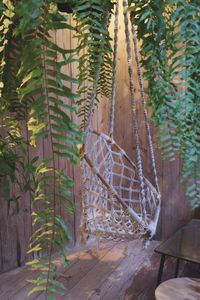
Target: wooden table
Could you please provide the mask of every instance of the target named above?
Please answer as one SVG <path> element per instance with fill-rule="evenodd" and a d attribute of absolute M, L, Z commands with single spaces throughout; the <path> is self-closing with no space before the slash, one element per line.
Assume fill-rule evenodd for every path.
<path fill-rule="evenodd" d="M 187 224 L 182 227 L 169 238 L 158 246 L 154 251 L 161 255 L 160 265 L 158 273 L 157 281 L 157 285 L 159 285 L 161 281 L 166 256 L 174 257 L 176 260 L 176 266 L 175 270 L 174 277 L 178 277 L 178 272 L 180 260 L 182 260 L 195 263 L 200 264 L 200 220 L 194 219 Z"/>

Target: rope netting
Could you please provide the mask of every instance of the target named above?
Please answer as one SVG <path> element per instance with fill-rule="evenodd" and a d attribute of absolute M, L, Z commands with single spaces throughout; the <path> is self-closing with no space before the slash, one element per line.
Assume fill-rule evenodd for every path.
<path fill-rule="evenodd" d="M 85 218 L 86 226 L 88 233 L 98 236 L 107 237 L 111 237 L 117 239 L 132 239 L 138 237 L 144 236 L 148 231 L 151 236 L 155 233 L 159 212 L 158 208 L 160 202 L 160 198 L 159 194 L 149 181 L 144 177 L 145 205 L 145 220 L 142 216 L 143 208 L 141 205 L 141 192 L 137 169 L 135 165 L 121 148 L 111 139 L 107 135 L 98 133 L 91 129 L 88 134 L 85 152 L 87 154 L 83 161 L 85 200 L 84 209 L 83 213 Z"/>

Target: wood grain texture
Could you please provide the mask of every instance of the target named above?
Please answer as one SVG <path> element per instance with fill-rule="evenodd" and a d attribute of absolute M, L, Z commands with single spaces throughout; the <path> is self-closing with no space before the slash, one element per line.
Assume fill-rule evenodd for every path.
<path fill-rule="evenodd" d="M 142 242 L 137 240 L 136 240 L 128 244 L 127 243 L 126 255 L 123 260 L 119 264 L 99 287 L 99 289 L 92 294 L 89 299 L 92 300 L 98 300 L 102 299 L 106 300 L 115 299 L 123 299 L 126 291 L 130 286 L 133 280 L 138 274 L 140 272 L 141 268 L 144 263 L 148 262 L 148 256 L 151 256 L 153 250 L 158 242 L 152 242 L 147 249 L 143 248 Z"/>
<path fill-rule="evenodd" d="M 177 300 L 195 300 L 200 299 L 200 279 L 184 277 L 182 278 L 177 278 L 168 280 L 164 282 L 158 286 L 155 292 L 156 300 L 172 300 L 170 299 Z"/>
<path fill-rule="evenodd" d="M 151 124 L 154 140 L 157 162 L 159 179 L 162 196 L 162 208 L 160 217 L 157 237 L 163 239 L 167 237 L 185 223 L 191 218 L 191 212 L 190 207 L 184 193 L 183 187 L 180 183 L 181 170 L 182 162 L 178 159 L 173 163 L 161 160 L 161 156 L 156 138 L 156 128 Z M 31 208 L 29 195 L 23 195 L 20 207 L 20 214 L 8 214 L 7 203 L 0 196 L 0 272 L 8 270 L 24 263 L 27 258 L 26 252 L 29 239 L 32 230 L 31 225 Z M 116 112 L 116 119 L 114 137 L 116 141 L 127 153 L 131 159 L 135 160 L 135 145 L 131 117 L 129 83 L 126 56 L 126 47 L 124 31 L 123 18 L 121 14 L 119 25 L 120 24 L 119 40 L 118 61 Z M 81 210 L 81 175 L 80 166 L 73 168 L 66 162 L 58 158 L 57 165 L 65 170 L 70 177 L 74 179 L 73 200 L 77 205 L 76 214 L 71 216 L 63 211 L 61 212 L 72 234 L 75 243 L 79 243 L 79 230 Z M 137 105 L 138 116 L 144 171 L 145 175 L 153 182 L 149 156 L 144 126 L 143 112 L 140 105 Z M 94 128 L 98 131 L 108 133 L 108 127 L 110 103 L 107 99 L 103 98 L 101 104 L 95 112 L 92 123 Z M 52 37 L 58 44 L 68 49 L 76 46 L 77 41 L 72 38 L 72 33 L 66 30 L 61 30 L 52 33 Z M 49 151 L 49 141 L 45 139 L 41 141 L 37 150 L 30 150 L 30 158 L 37 154 L 41 157 L 51 155 Z M 65 73 L 76 77 L 78 73 L 77 63 L 71 64 L 73 65 L 64 67 Z M 140 100 L 137 84 L 137 76 L 134 72 L 136 100 Z M 113 24 L 111 24 L 110 31 L 113 36 Z M 78 122 L 77 116 L 73 116 L 73 119 Z M 71 85 L 72 89 L 76 90 L 75 85 Z M 136 72 L 136 67 L 134 64 L 134 69 Z"/>
<path fill-rule="evenodd" d="M 160 261 L 160 255 L 150 252 L 149 255 L 148 259 L 144 262 L 142 266 L 132 279 L 132 282 L 130 282 L 129 286 L 125 292 L 123 299 L 124 300 L 155 300 L 154 295 L 155 297 L 155 291 L 158 273 Z M 162 280 L 166 280 L 174 277 L 175 264 L 175 260 L 171 258 L 166 259 L 165 267 L 163 273 Z M 181 265 L 180 272 L 181 273 L 183 269 Z"/>
<path fill-rule="evenodd" d="M 147 249 L 144 249 L 141 241 L 135 240 L 136 241 L 124 242 L 125 243 L 117 242 L 105 241 L 101 243 L 98 249 L 94 243 L 90 245 L 90 249 L 86 248 L 77 248 L 76 251 L 69 254 L 70 263 L 69 266 L 65 272 L 62 280 L 67 289 L 66 295 L 63 297 L 57 297 L 58 300 L 64 299 L 73 300 L 95 300 L 99 299 L 110 300 L 121 300 L 125 294 L 125 292 L 144 265 L 148 265 L 151 269 L 151 264 L 149 263 L 149 259 L 152 255 L 153 250 L 158 243 L 152 241 L 150 245 Z M 0 275 L 0 299 L 5 300 L 44 300 L 45 298 L 43 293 L 37 293 L 28 297 L 27 294 L 30 291 L 31 285 L 26 282 L 26 278 L 30 279 L 33 275 L 24 267 Z M 62 269 L 61 260 L 57 258 L 56 262 L 60 271 Z"/>
<path fill-rule="evenodd" d="M 59 270 L 64 273 L 64 277 L 61 279 L 67 289 L 66 295 L 55 298 L 58 300 L 66 299 L 71 300 L 155 300 L 155 291 L 159 265 L 160 259 L 160 255 L 154 252 L 154 248 L 158 246 L 159 242 L 151 241 L 148 247 L 144 248 L 141 240 L 135 240 L 133 241 L 121 243 L 122 242 L 103 241 L 98 248 L 94 242 L 82 248 L 77 247 L 69 252 L 69 257 L 70 263 L 66 271 L 64 270 L 60 259 L 54 258 Z M 26 280 L 34 277 L 26 267 L 22 267 L 0 275 L 0 300 L 45 300 L 44 293 L 38 293 L 34 294 L 29 297 L 27 295 L 30 290 L 31 286 Z M 200 278 L 198 266 L 190 263 L 186 263 L 182 262 L 179 271 L 179 276 Z M 176 260 L 172 258 L 167 258 L 166 261 L 162 279 L 164 281 L 174 277 L 174 273 L 176 264 Z"/>

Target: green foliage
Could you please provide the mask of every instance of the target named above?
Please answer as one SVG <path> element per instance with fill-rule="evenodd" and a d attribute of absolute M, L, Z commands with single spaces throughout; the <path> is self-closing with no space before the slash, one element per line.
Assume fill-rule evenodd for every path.
<path fill-rule="evenodd" d="M 108 29 L 109 21 L 107 25 L 106 22 L 107 14 L 112 12 L 113 5 L 112 1 L 106 0 L 102 1 L 92 0 L 82 0 L 76 2 L 73 7 L 74 15 L 76 22 L 77 37 L 79 41 L 78 51 L 80 58 L 79 68 L 80 86 L 79 91 L 82 96 L 78 102 L 79 108 L 79 114 L 82 118 L 81 128 L 86 128 L 87 126 L 88 118 L 91 112 L 92 106 L 92 98 L 95 84 L 98 84 L 95 92 L 96 104 L 99 102 L 99 95 L 103 95 L 109 98 L 111 95 L 112 67 L 112 51 L 110 43 L 110 39 Z"/>
<path fill-rule="evenodd" d="M 0 139 L 0 163 L 4 185 L 4 195 L 6 199 L 11 200 L 10 191 L 10 181 L 18 184 L 21 191 L 30 193 L 33 212 L 32 217 L 34 230 L 28 252 L 33 255 L 34 259 L 28 263 L 31 269 L 40 271 L 38 277 L 32 281 L 34 287 L 29 294 L 44 290 L 47 299 L 54 299 L 57 293 L 63 295 L 66 289 L 57 279 L 60 275 L 53 262 L 52 256 L 55 251 L 59 252 L 66 266 L 68 262 L 66 255 L 66 242 L 71 239 L 70 232 L 59 214 L 58 203 L 70 213 L 74 213 L 75 207 L 71 200 L 72 180 L 61 170 L 56 167 L 56 157 L 67 160 L 72 164 L 78 163 L 79 155 L 77 145 L 83 141 L 77 125 L 72 122 L 71 115 L 76 112 L 75 104 L 79 95 L 71 91 L 71 82 L 79 85 L 81 94 L 86 92 L 83 88 L 83 81 L 91 82 L 86 101 L 86 108 L 83 114 L 86 121 L 88 114 L 88 109 L 93 83 L 96 79 L 96 66 L 100 73 L 100 84 L 98 81 L 97 95 L 101 93 L 108 96 L 111 86 L 111 51 L 109 34 L 105 24 L 105 17 L 112 6 L 109 1 L 83 1 L 79 4 L 75 0 L 73 4 L 77 22 L 77 33 L 80 43 L 78 49 L 72 50 L 64 50 L 53 42 L 49 31 L 61 29 L 74 30 L 67 22 L 67 16 L 58 12 L 55 4 L 62 1 L 25 0 L 17 1 L 15 5 L 10 1 L 2 0 L 0 4 L 1 15 L 0 24 L 1 35 L 0 46 L 1 63 L 0 70 L 1 123 L 2 135 Z M 51 153 L 49 157 L 36 157 L 30 158 L 28 148 L 37 146 L 40 140 L 44 137 L 48 139 Z M 79 80 L 66 75 L 62 71 L 62 67 L 76 60 L 76 53 L 80 54 L 82 49 L 88 53 L 80 56 L 80 76 Z M 24 136 L 24 126 L 28 126 L 29 136 Z M 18 175 L 20 171 L 22 179 L 18 183 Z"/>
<path fill-rule="evenodd" d="M 76 104 L 79 108 L 79 114 L 82 118 L 82 129 L 87 127 L 94 97 L 97 105 L 100 94 L 110 98 L 112 75 L 112 52 L 108 27 L 113 8 L 115 2 L 108 0 L 65 0 L 29 0 L 12 1 L 8 0 L 0 0 L 0 56 L 1 60 L 0 71 L 0 119 L 0 174 L 4 189 L 3 194 L 8 201 L 16 201 L 18 206 L 19 196 L 11 195 L 10 183 L 16 182 L 22 192 L 29 192 L 32 200 L 34 233 L 31 238 L 29 253 L 34 254 L 34 259 L 28 263 L 32 269 L 40 271 L 38 277 L 33 280 L 34 287 L 30 293 L 45 291 L 47 299 L 55 299 L 56 293 L 63 295 L 66 288 L 56 279 L 61 276 L 53 263 L 52 256 L 55 251 L 59 252 L 66 266 L 67 262 L 65 243 L 71 239 L 70 233 L 59 213 L 58 202 L 69 213 L 73 213 L 75 209 L 71 199 L 72 180 L 63 171 L 56 167 L 57 158 L 66 160 L 73 165 L 79 160 L 78 145 L 82 143 L 82 136 L 77 125 L 71 119 L 72 113 L 76 113 Z M 148 92 L 155 122 L 158 126 L 161 145 L 166 158 L 173 159 L 180 153 L 184 160 L 183 177 L 187 184 L 187 193 L 193 200 L 193 206 L 199 204 L 200 174 L 200 131 L 199 87 L 200 49 L 200 29 L 198 0 L 168 0 L 164 1 L 152 0 L 128 0 L 134 23 L 137 25 L 138 36 L 142 43 L 141 55 L 145 78 L 149 81 Z M 66 50 L 61 48 L 52 41 L 50 31 L 60 29 L 74 30 L 68 22 L 68 17 L 57 10 L 56 6 L 58 2 L 71 4 L 76 22 L 76 35 L 79 41 L 78 48 L 74 50 Z M 37 157 L 30 158 L 27 149 L 37 147 L 40 140 L 45 137 L 49 141 L 50 157 Z M 68 76 L 62 72 L 62 67 L 76 60 L 79 54 L 79 79 Z M 72 82 L 79 86 L 79 93 L 72 92 L 71 87 Z M 24 136 L 24 125 L 29 129 L 29 136 Z M 19 182 L 18 177 L 19 171 L 23 180 Z"/>
<path fill-rule="evenodd" d="M 1 122 L 0 127 L 1 131 L 0 138 L 0 155 L 1 177 L 3 184 L 2 183 L 4 197 L 8 200 L 12 199 L 11 198 L 10 191 L 10 181 L 14 181 L 16 177 L 15 174 L 16 164 L 18 157 L 15 152 L 15 147 L 20 140 L 21 136 L 18 123 L 12 116 L 8 115 L 7 110 L 9 106 L 9 103 L 3 94 L 3 90 L 5 90 L 5 81 L 4 83 L 6 69 L 6 65 L 5 61 L 7 58 L 7 53 L 8 45 L 10 37 L 10 32 L 13 25 L 14 11 L 13 13 L 14 8 L 11 1 L 7 1 L 5 4 L 1 3 L 0 8 L 1 13 L 0 22 L 1 26 L 0 27 L 1 36 L 0 41 L 0 57 L 1 61 L 0 70 L 0 89 L 1 105 L 0 112 Z"/>
<path fill-rule="evenodd" d="M 36 253 L 42 251 L 47 255 L 40 258 L 34 259 L 27 264 L 34 270 L 39 270 L 41 271 L 36 279 L 31 282 L 35 284 L 35 287 L 31 290 L 29 294 L 38 291 L 45 291 L 49 299 L 52 299 L 54 294 L 59 294 L 63 295 L 65 291 L 64 285 L 57 280 L 60 275 L 57 271 L 56 266 L 52 261 L 52 257 L 53 251 L 58 251 L 63 259 L 63 263 L 66 267 L 68 263 L 66 256 L 66 251 L 65 247 L 67 241 L 71 240 L 71 235 L 61 216 L 56 213 L 55 200 L 61 202 L 63 208 L 64 206 L 67 210 L 74 205 L 70 202 L 70 191 L 73 184 L 72 180 L 61 171 L 55 169 L 47 165 L 52 162 L 44 160 L 36 167 L 34 186 L 35 195 L 33 204 L 38 205 L 40 202 L 40 210 L 33 212 L 33 225 L 37 228 L 34 232 L 30 244 L 30 249 L 27 253 Z M 51 184 L 52 179 L 56 181 L 56 184 Z"/>
<path fill-rule="evenodd" d="M 64 286 L 56 279 L 60 275 L 52 260 L 52 256 L 55 251 L 59 251 L 65 265 L 67 265 L 66 250 L 66 242 L 71 239 L 70 233 L 59 213 L 57 202 L 69 213 L 74 213 L 74 205 L 71 200 L 71 191 L 73 184 L 72 180 L 61 170 L 56 167 L 56 157 L 67 160 L 74 165 L 79 159 L 78 146 L 82 141 L 82 136 L 77 125 L 71 119 L 72 113 L 76 112 L 75 101 L 78 95 L 71 90 L 71 83 L 79 84 L 78 79 L 65 75 L 62 71 L 62 67 L 70 63 L 74 60 L 75 51 L 62 49 L 51 40 L 50 31 L 60 29 L 73 29 L 67 22 L 67 17 L 59 13 L 52 1 L 34 0 L 28 1 L 24 0 L 18 1 L 15 8 L 10 0 L 1 2 L 0 7 L 2 14 L 0 21 L 1 38 L 0 43 L 1 66 L 0 71 L 1 107 L 0 111 L 1 117 L 0 156 L 1 175 L 4 183 L 4 195 L 6 199 L 11 200 L 9 182 L 17 182 L 22 192 L 29 191 L 32 199 L 33 212 L 32 216 L 34 231 L 31 239 L 29 253 L 33 253 L 38 258 L 29 262 L 30 268 L 40 270 L 38 277 L 33 282 L 35 286 L 30 293 L 44 291 L 48 299 L 54 299 L 57 292 L 63 294 L 65 290 Z M 27 147 L 37 147 L 39 140 L 45 137 L 49 140 L 50 157 L 35 157 L 30 160 L 28 155 Z M 30 134 L 28 139 L 23 133 L 23 128 L 26 123 Z M 18 182 L 18 172 L 22 174 L 22 181 Z M 44 255 L 40 257 L 41 250 Z M 59 53 L 60 60 L 57 59 Z"/>
<path fill-rule="evenodd" d="M 132 16 L 132 20 L 137 26 L 138 37 L 142 42 L 141 54 L 144 70 L 144 75 L 148 82 L 148 87 L 147 91 L 153 111 L 153 117 L 159 129 L 159 134 L 161 147 L 166 158 L 173 160 L 179 153 L 184 160 L 183 177 L 187 184 L 187 194 L 192 199 L 193 207 L 199 205 L 200 197 L 200 142 L 199 138 L 200 128 L 200 116 L 199 101 L 200 91 L 199 87 L 200 71 L 200 8 L 197 1 L 179 0 L 158 1 L 152 0 L 146 1 L 130 0 L 129 3 Z"/>

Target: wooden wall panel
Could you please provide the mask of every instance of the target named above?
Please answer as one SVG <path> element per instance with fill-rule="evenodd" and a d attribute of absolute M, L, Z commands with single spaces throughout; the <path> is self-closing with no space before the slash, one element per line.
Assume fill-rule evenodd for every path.
<path fill-rule="evenodd" d="M 0 260 L 0 271 L 4 271 L 12 268 L 16 266 L 20 266 L 24 263 L 27 258 L 27 249 L 31 232 L 31 213 L 30 198 L 28 193 L 22 193 L 16 185 L 12 185 L 11 195 L 20 195 L 21 197 L 19 201 L 19 213 L 17 213 L 18 208 L 15 202 L 10 202 L 10 206 L 8 208 L 8 204 L 3 198 L 1 194 L 0 199 L 0 249 L 1 253 Z M 27 136 L 27 131 L 25 126 L 24 129 L 24 136 Z M 18 175 L 21 181 L 21 176 L 20 171 Z M 41 147 L 37 148 L 40 152 Z"/>
<path fill-rule="evenodd" d="M 6 202 L 1 197 L 0 222 L 0 254 L 1 252 L 0 263 L 1 271 L 6 271 L 6 270 L 17 266 L 18 264 L 18 259 L 17 255 L 18 253 L 17 248 L 17 244 L 16 223 L 16 216 L 9 216 L 8 211 L 8 207 Z"/>
<path fill-rule="evenodd" d="M 73 193 L 73 201 L 76 206 L 76 211 L 74 217 L 74 224 L 73 222 L 74 228 L 73 227 L 74 233 L 74 244 L 78 243 L 80 234 L 80 232 L 79 227 L 80 229 L 81 210 L 82 204 L 81 205 L 82 200 L 81 195 L 81 171 L 80 164 L 79 164 L 72 169 L 74 182 Z M 70 67 L 70 74 L 72 77 L 77 78 L 78 74 L 78 62 L 74 62 Z M 77 38 L 75 38 L 75 32 L 70 31 L 70 35 L 71 33 L 70 45 L 71 49 L 77 48 L 76 47 L 78 43 Z M 76 114 L 73 114 L 72 117 L 73 121 L 79 125 L 80 121 Z M 77 85 L 72 83 L 71 87 L 74 92 L 78 91 L 77 90 Z M 75 26 L 75 23 L 72 18 L 70 18 L 70 22 L 72 26 Z"/>
<path fill-rule="evenodd" d="M 55 41 L 59 46 L 64 48 L 67 49 L 71 49 L 72 37 L 71 32 L 67 30 L 57 30 L 59 31 L 53 33 Z M 65 210 L 64 209 L 60 211 L 60 212 L 64 219 L 71 233 L 74 242 L 75 238 L 75 228 L 74 224 L 75 220 L 75 216 L 70 214 Z M 73 175 L 74 171 L 72 166 L 68 164 L 68 162 L 62 158 L 58 158 L 58 165 L 61 169 L 65 170 L 66 174 L 73 179 Z M 70 75 L 71 77 L 72 71 L 72 65 L 67 65 L 62 68 L 64 73 Z M 68 86 L 72 89 L 72 84 L 68 82 Z M 58 56 L 58 61 L 63 58 Z M 67 102 L 69 100 L 65 99 L 63 99 Z M 66 112 L 69 113 L 71 112 Z M 59 207 L 59 202 L 58 205 Z"/>
<path fill-rule="evenodd" d="M 156 128 L 151 124 L 154 140 L 159 179 L 162 196 L 162 207 L 158 231 L 158 237 L 163 239 L 167 237 L 191 217 L 191 212 L 189 204 L 184 194 L 183 186 L 180 183 L 181 163 L 179 159 L 172 163 L 161 160 L 161 156 L 156 139 Z M 24 262 L 27 257 L 26 251 L 31 231 L 31 212 L 30 199 L 29 195 L 23 195 L 19 215 L 8 214 L 7 204 L 0 196 L 0 272 L 13 268 Z M 116 116 L 114 137 L 117 143 L 122 146 L 129 156 L 134 160 L 135 152 L 135 143 L 133 133 L 130 100 L 129 84 L 126 55 L 126 47 L 123 21 L 123 17 L 121 14 L 120 23 L 118 61 L 117 72 L 118 70 L 117 83 Z M 59 159 L 56 164 L 65 170 L 68 175 L 74 179 L 73 200 L 77 207 L 75 215 L 71 216 L 62 211 L 61 212 L 72 234 L 75 243 L 79 242 L 79 230 L 81 210 L 81 173 L 80 166 L 73 168 L 67 163 Z M 92 125 L 95 129 L 106 133 L 108 132 L 110 104 L 107 99 L 103 98 L 101 104 L 96 110 L 93 118 Z M 152 181 L 152 175 L 149 156 L 147 149 L 147 145 L 144 126 L 144 121 L 140 105 L 138 105 L 139 119 L 140 140 L 141 144 L 145 175 Z M 58 44 L 68 49 L 76 46 L 77 41 L 72 38 L 72 33 L 65 30 L 60 30 L 55 33 L 52 33 L 52 37 Z M 30 150 L 30 157 L 37 155 L 43 157 L 49 154 L 48 140 L 44 139 L 41 143 L 37 151 Z M 78 73 L 76 62 L 70 66 L 65 66 L 65 72 L 76 77 Z M 136 96 L 136 100 L 140 99 L 137 85 L 135 88 Z M 76 91 L 76 85 L 71 85 L 72 89 Z M 134 77 L 136 83 L 137 81 L 137 76 L 135 72 Z M 113 23 L 111 26 L 111 35 L 113 32 Z M 73 116 L 74 121 L 78 121 L 76 116 Z"/>

